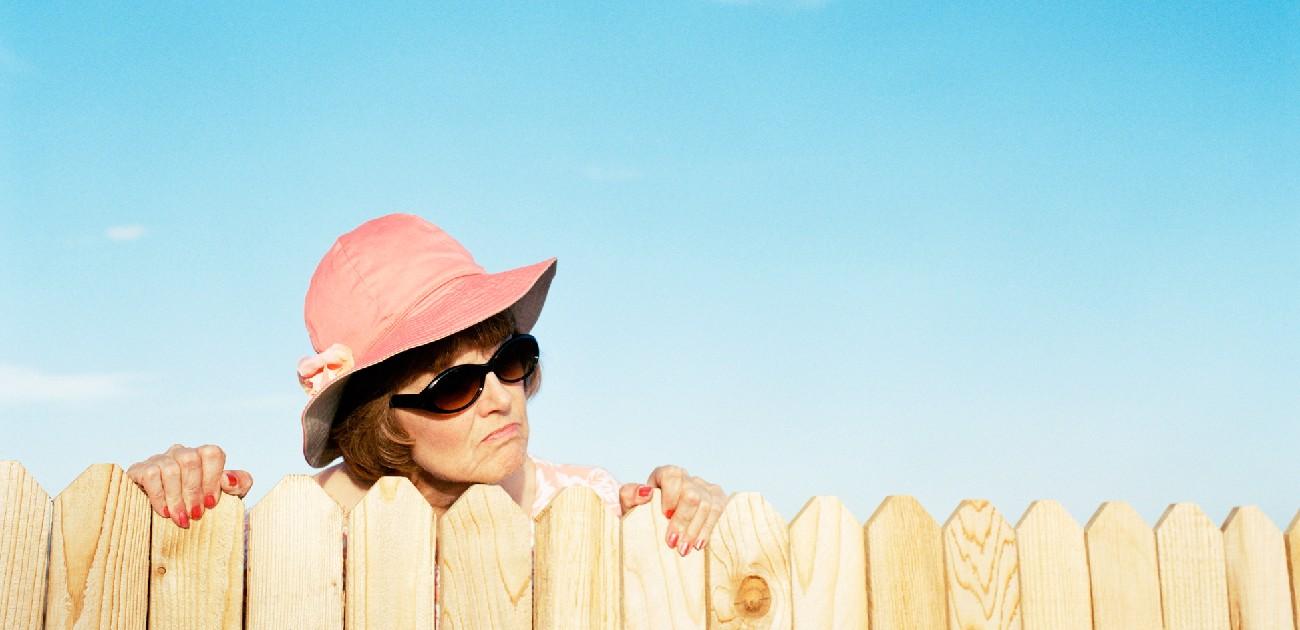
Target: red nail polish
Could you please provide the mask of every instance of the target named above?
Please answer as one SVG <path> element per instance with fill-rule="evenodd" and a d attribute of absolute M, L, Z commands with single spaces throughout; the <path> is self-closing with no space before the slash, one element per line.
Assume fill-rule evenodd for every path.
<path fill-rule="evenodd" d="M 672 518 L 675 513 L 675 509 L 670 509 L 665 512 L 665 516 L 670 519 Z"/>
<path fill-rule="evenodd" d="M 677 533 L 670 534 L 668 541 L 668 546 L 675 548 L 679 537 Z"/>
<path fill-rule="evenodd" d="M 171 517 L 170 511 L 168 507 L 164 506 L 162 513 L 163 517 L 166 518 L 170 519 Z"/>
<path fill-rule="evenodd" d="M 238 487 L 239 483 L 237 476 L 233 473 L 226 473 L 226 477 L 229 485 L 233 487 Z"/>
<path fill-rule="evenodd" d="M 204 501 L 204 507 L 208 509 L 215 507 L 216 503 L 216 498 L 210 494 L 205 496 Z"/>
<path fill-rule="evenodd" d="M 190 515 L 192 519 L 197 520 L 201 519 L 202 512 L 202 508 L 196 505 L 191 508 Z"/>
<path fill-rule="evenodd" d="M 700 540 L 696 542 L 695 547 L 695 549 L 699 550 L 703 550 L 702 549 L 706 541 L 706 539 L 701 538 Z"/>
<path fill-rule="evenodd" d="M 647 497 L 651 495 L 652 489 L 650 486 L 642 486 L 638 489 L 637 494 L 641 497 Z"/>
<path fill-rule="evenodd" d="M 183 528 L 188 528 L 189 524 L 189 520 L 186 514 L 181 510 L 176 520 L 178 525 Z"/>

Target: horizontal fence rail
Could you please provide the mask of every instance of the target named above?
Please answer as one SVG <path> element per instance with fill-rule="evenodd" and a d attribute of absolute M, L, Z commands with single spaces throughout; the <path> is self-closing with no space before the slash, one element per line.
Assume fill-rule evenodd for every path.
<path fill-rule="evenodd" d="M 987 500 L 963 500 L 941 526 L 910 496 L 890 496 L 861 524 L 835 497 L 815 497 L 788 523 L 756 492 L 732 495 L 704 552 L 682 557 L 664 543 L 667 525 L 657 489 L 651 502 L 616 519 L 589 488 L 565 488 L 534 521 L 497 486 L 473 486 L 440 518 L 406 479 L 384 478 L 347 514 L 309 476 L 286 476 L 246 515 L 242 501 L 228 496 L 185 531 L 152 513 L 143 494 L 115 464 L 94 464 L 52 500 L 18 462 L 0 462 L 0 628 L 74 629 L 339 629 L 706 629 L 1037 630 L 1295 630 L 1300 579 L 1300 513 L 1284 533 L 1256 507 L 1235 507 L 1219 528 L 1194 503 L 1173 504 L 1152 528 L 1125 502 L 1104 502 L 1083 528 L 1055 501 L 1035 501 L 1013 527 Z"/>

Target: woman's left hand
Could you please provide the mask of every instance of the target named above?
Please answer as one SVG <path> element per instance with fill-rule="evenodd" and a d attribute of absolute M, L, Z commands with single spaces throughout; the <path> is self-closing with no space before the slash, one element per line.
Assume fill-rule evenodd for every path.
<path fill-rule="evenodd" d="M 651 502 L 653 488 L 659 488 L 661 492 L 661 504 L 669 521 L 665 542 L 684 557 L 693 549 L 699 550 L 704 547 L 724 508 L 727 498 L 721 487 L 688 474 L 686 470 L 677 466 L 668 465 L 656 468 L 648 477 L 646 484 L 629 483 L 620 486 L 620 501 L 624 514 L 633 507 Z"/>

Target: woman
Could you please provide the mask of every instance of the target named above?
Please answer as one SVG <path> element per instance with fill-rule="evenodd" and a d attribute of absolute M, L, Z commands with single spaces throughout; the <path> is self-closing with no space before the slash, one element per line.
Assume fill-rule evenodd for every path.
<path fill-rule="evenodd" d="M 315 475 L 322 488 L 346 510 L 355 505 L 381 475 L 407 476 L 440 515 L 473 483 L 497 484 L 534 516 L 565 486 L 590 486 L 615 514 L 650 501 L 653 488 L 659 488 L 669 523 L 665 543 L 683 555 L 704 547 L 727 499 L 720 488 L 671 465 L 654 469 L 644 484 L 618 484 L 604 469 L 553 464 L 527 455 L 529 425 L 525 403 L 540 383 L 537 340 L 527 334 L 538 318 L 555 271 L 555 259 L 496 274 L 485 273 L 462 246 L 436 226 L 412 215 L 390 215 L 369 221 L 339 238 L 319 264 L 307 292 L 305 313 L 309 336 L 318 354 L 298 363 L 299 382 L 311 397 L 301 417 L 306 461 L 314 467 L 326 466 L 341 455 L 342 461 Z M 254 481 L 247 471 L 224 470 L 225 454 L 218 446 L 174 447 L 130 467 L 127 474 L 144 489 L 155 512 L 184 528 L 215 506 L 222 493 L 244 497 Z"/>

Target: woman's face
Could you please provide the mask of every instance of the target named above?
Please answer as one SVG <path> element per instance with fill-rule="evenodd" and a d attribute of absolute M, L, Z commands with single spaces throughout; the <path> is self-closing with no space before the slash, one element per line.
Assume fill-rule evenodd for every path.
<path fill-rule="evenodd" d="M 399 423 L 413 440 L 412 457 L 416 464 L 435 479 L 461 483 L 497 483 L 522 466 L 526 455 L 529 427 L 527 418 L 524 382 L 510 384 L 502 383 L 494 373 L 488 373 L 482 392 L 470 407 L 453 414 L 440 414 L 410 409 L 392 409 Z M 451 365 L 485 363 L 493 351 L 467 350 L 454 357 Z M 420 376 L 400 389 L 398 393 L 418 393 L 437 375 L 433 371 Z"/>

